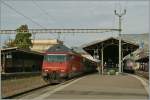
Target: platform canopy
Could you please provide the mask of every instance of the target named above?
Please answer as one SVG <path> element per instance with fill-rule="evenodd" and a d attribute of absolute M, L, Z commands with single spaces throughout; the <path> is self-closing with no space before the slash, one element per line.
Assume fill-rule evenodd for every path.
<path fill-rule="evenodd" d="M 95 41 L 84 45 L 82 47 L 84 50 L 93 56 L 94 56 L 96 52 L 96 50 L 99 57 L 100 60 L 101 58 L 101 53 L 103 53 L 104 58 L 103 60 L 107 62 L 110 58 L 111 59 L 113 63 L 118 63 L 119 53 L 119 39 L 118 37 L 114 38 L 116 37 L 112 37 L 102 40 Z M 122 45 L 122 58 L 134 51 L 139 48 L 139 45 L 135 43 L 122 39 L 121 43 Z M 104 50 L 103 51 L 103 52 L 100 51 Z"/>

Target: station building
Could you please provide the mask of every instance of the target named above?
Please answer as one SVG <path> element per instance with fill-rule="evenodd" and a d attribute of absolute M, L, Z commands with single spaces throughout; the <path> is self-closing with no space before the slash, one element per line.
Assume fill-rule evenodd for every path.
<path fill-rule="evenodd" d="M 1 72 L 3 73 L 7 73 L 22 72 L 40 72 L 41 70 L 43 58 L 43 54 L 38 52 L 26 50 L 20 49 L 16 47 L 11 47 L 13 48 L 9 48 L 1 49 Z"/>
<path fill-rule="evenodd" d="M 39 52 L 42 52 L 46 51 L 46 50 L 54 45 L 59 44 L 63 44 L 63 41 L 61 41 L 57 39 L 45 39 L 41 40 L 37 39 L 39 40 L 32 40 L 33 47 L 32 45 L 31 50 Z"/>

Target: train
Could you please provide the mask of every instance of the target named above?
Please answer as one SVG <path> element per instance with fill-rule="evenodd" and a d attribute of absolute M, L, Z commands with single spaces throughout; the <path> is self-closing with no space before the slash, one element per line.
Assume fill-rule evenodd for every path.
<path fill-rule="evenodd" d="M 93 61 L 84 57 L 80 54 L 70 49 L 63 45 L 57 45 L 53 48 L 51 48 L 45 52 L 44 53 L 44 58 L 42 68 L 42 76 L 45 81 L 49 83 L 59 83 L 68 79 L 70 79 L 76 76 L 79 76 L 88 73 L 95 72 L 96 70 L 96 62 Z"/>
<path fill-rule="evenodd" d="M 135 61 L 131 59 L 126 59 L 128 60 L 124 60 L 123 72 L 128 73 L 134 74 L 135 72 L 134 65 L 135 67 Z"/>

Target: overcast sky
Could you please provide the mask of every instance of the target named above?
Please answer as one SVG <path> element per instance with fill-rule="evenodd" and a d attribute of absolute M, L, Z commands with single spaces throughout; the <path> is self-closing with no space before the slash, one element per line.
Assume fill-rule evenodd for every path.
<path fill-rule="evenodd" d="M 134 34 L 147 33 L 149 30 L 149 5 L 148 1 L 121 1 L 123 2 L 115 1 L 106 1 L 108 2 L 100 1 L 69 1 L 34 1 L 30 0 L 32 1 L 6 1 L 4 2 L 8 5 L 7 6 L 3 3 L 2 2 L 1 17 L 1 23 L 2 29 L 15 29 L 21 25 L 23 24 L 27 24 L 29 28 L 83 28 L 117 28 L 118 22 L 118 18 L 114 15 L 114 11 L 116 8 L 117 12 L 121 12 L 119 11 L 125 9 L 127 10 L 127 12 L 125 16 L 123 16 L 122 24 L 123 30 L 122 34 Z M 79 46 L 86 43 L 111 36 L 117 36 L 117 32 L 113 32 L 109 33 L 89 34 L 64 34 L 60 36 L 61 40 L 63 40 L 67 46 Z M 36 35 L 35 38 L 38 39 L 42 39 L 57 38 L 57 34 L 55 35 L 48 34 L 44 34 L 42 35 Z M 9 38 L 14 38 L 14 35 L 2 35 L 1 37 L 3 42 Z M 41 25 L 42 26 L 39 26 L 23 16 L 24 15 L 31 19 L 37 23 Z M 17 11 L 22 13 L 23 15 L 16 13 L 16 11 Z M 12 8 L 9 7 L 11 6 Z M 15 12 L 14 9 L 16 10 Z"/>

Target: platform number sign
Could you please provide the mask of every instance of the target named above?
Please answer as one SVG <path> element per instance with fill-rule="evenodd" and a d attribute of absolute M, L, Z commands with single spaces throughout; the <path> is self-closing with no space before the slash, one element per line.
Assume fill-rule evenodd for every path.
<path fill-rule="evenodd" d="M 11 59 L 12 57 L 12 55 L 11 54 L 7 54 L 6 57 L 7 59 Z"/>

